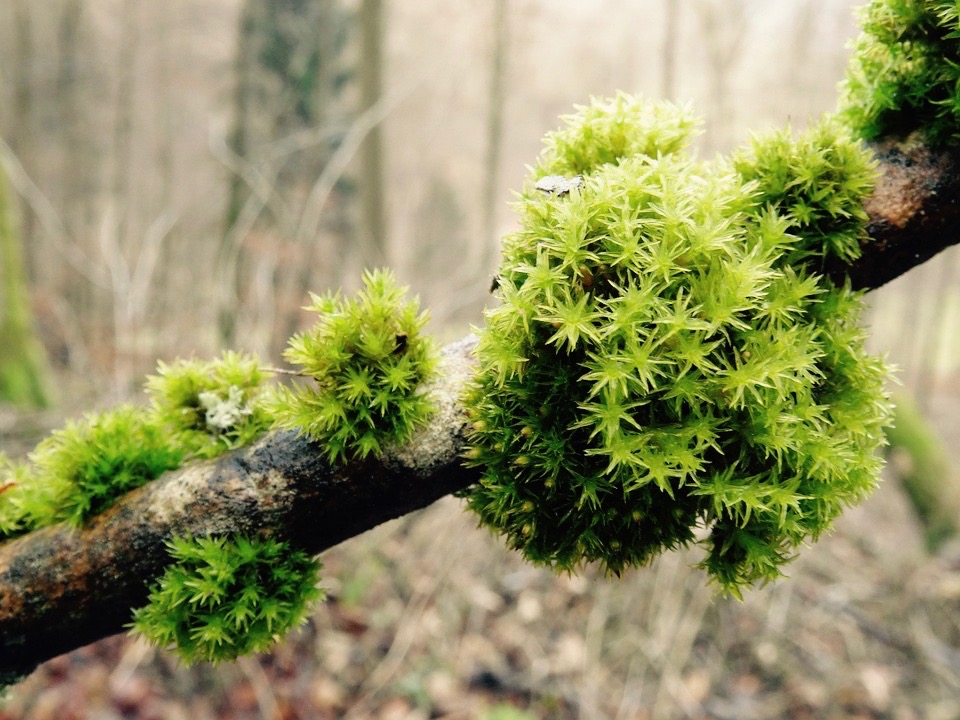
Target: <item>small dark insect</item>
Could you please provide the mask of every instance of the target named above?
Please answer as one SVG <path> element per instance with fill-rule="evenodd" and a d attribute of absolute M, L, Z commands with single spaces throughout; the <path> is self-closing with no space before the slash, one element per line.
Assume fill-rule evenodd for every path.
<path fill-rule="evenodd" d="M 493 293 L 499 288 L 500 284 L 500 279 L 499 275 L 493 275 L 490 286 L 489 293 Z"/>
<path fill-rule="evenodd" d="M 407 346 L 407 340 L 408 338 L 406 334 L 397 334 L 396 337 L 396 346 L 392 354 L 396 355 L 401 354 L 406 350 Z"/>
<path fill-rule="evenodd" d="M 584 183 L 582 175 L 576 175 L 570 178 L 557 175 L 543 176 L 535 183 L 534 187 L 538 190 L 552 194 L 559 197 L 568 194 L 571 190 L 581 188 Z"/>

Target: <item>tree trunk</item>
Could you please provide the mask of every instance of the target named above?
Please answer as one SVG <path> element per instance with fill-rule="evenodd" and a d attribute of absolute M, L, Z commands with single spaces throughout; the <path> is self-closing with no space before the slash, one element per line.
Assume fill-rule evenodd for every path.
<path fill-rule="evenodd" d="M 47 407 L 51 401 L 46 354 L 33 330 L 32 313 L 30 309 L 26 266 L 23 255 L 22 239 L 17 230 L 5 178 L 0 171 L 0 401 L 32 408 Z"/>

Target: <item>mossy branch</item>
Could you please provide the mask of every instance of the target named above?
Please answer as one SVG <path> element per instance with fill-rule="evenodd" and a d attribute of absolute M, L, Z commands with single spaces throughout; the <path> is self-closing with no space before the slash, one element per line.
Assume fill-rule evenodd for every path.
<path fill-rule="evenodd" d="M 61 523 L 0 544 L 0 685 L 26 674 L 46 660 L 122 630 L 130 620 L 130 609 L 145 602 L 149 582 L 169 563 L 164 542 L 174 536 L 244 533 L 288 539 L 311 552 L 319 552 L 390 519 L 417 510 L 474 482 L 480 472 L 461 465 L 465 419 L 459 400 L 461 388 L 471 374 L 473 337 L 447 346 L 433 389 L 441 410 L 412 441 L 377 458 L 350 461 L 335 469 L 329 464 L 325 448 L 289 432 L 273 432 L 249 448 L 237 450 L 214 461 L 198 462 L 168 474 L 131 493 L 79 531 Z M 879 287 L 960 240 L 960 153 L 931 150 L 912 138 L 885 141 L 877 146 L 881 175 L 875 192 L 866 205 L 871 221 L 862 257 L 849 269 L 855 285 L 863 290 Z"/>
<path fill-rule="evenodd" d="M 124 496 L 114 505 L 79 529 L 62 522 L 0 544 L 0 685 L 12 682 L 46 660 L 122 630 L 131 621 L 131 609 L 146 602 L 149 581 L 159 576 L 169 561 L 165 543 L 173 537 L 241 534 L 282 539 L 315 554 L 391 519 L 419 509 L 474 482 L 478 473 L 460 466 L 465 418 L 459 399 L 460 389 L 471 373 L 473 336 L 444 348 L 437 380 L 428 389 L 438 408 L 430 423 L 401 447 L 388 447 L 381 457 L 354 458 L 332 467 L 325 447 L 291 431 L 274 431 L 249 447 L 235 450 L 214 460 L 194 462 Z"/>

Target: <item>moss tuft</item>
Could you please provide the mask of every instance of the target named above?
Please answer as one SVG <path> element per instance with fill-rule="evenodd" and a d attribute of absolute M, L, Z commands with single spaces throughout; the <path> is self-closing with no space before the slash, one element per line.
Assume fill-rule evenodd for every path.
<path fill-rule="evenodd" d="M 888 134 L 901 135 L 920 129 L 935 143 L 955 143 L 960 137 L 960 8 L 951 0 L 874 0 L 861 9 L 862 34 L 854 44 L 851 62 L 842 89 L 841 107 L 844 118 L 863 137 L 869 139 Z"/>
<path fill-rule="evenodd" d="M 310 309 L 320 314 L 313 328 L 292 338 L 285 353 L 288 360 L 303 367 L 304 372 L 315 380 L 315 385 L 279 389 L 273 406 L 279 426 L 297 429 L 322 443 L 331 463 L 379 454 L 386 443 L 397 443 L 408 439 L 433 411 L 431 400 L 421 392 L 421 386 L 435 371 L 439 356 L 433 340 L 422 333 L 428 319 L 426 313 L 419 313 L 418 301 L 405 299 L 405 288 L 398 287 L 392 275 L 385 270 L 364 274 L 364 287 L 354 299 L 341 299 L 338 295 L 314 296 Z"/>
<path fill-rule="evenodd" d="M 139 408 L 124 405 L 105 412 L 87 415 L 83 420 L 70 422 L 40 443 L 29 457 L 32 471 L 24 470 L 24 501 L 32 528 L 65 521 L 77 526 L 108 508 L 120 496 L 158 477 L 164 472 L 179 466 L 184 458 L 183 451 L 172 443 L 165 429 Z"/>
<path fill-rule="evenodd" d="M 302 623 L 311 602 L 323 596 L 318 587 L 320 564 L 305 553 L 292 550 L 287 543 L 266 539 L 212 537 L 208 538 L 175 538 L 168 543 L 172 563 L 151 590 L 148 604 L 134 612 L 133 628 L 154 644 L 174 650 L 186 664 L 232 660 L 244 654 L 266 650 L 288 631 Z"/>
<path fill-rule="evenodd" d="M 467 462 L 485 468 L 481 482 L 466 493 L 470 508 L 531 560 L 565 571 L 595 560 L 615 574 L 703 536 L 707 555 L 702 565 L 727 592 L 776 577 L 799 545 L 827 530 L 845 505 L 858 501 L 874 487 L 880 463 L 875 453 L 890 411 L 883 389 L 884 364 L 863 352 L 859 296 L 812 273 L 815 259 L 829 253 L 852 256 L 863 230 L 857 205 L 871 189 L 869 159 L 828 125 L 795 141 L 784 133 L 756 141 L 732 163 L 700 164 L 682 151 L 693 124 L 684 110 L 655 106 L 664 134 L 651 127 L 638 101 L 622 97 L 595 103 L 567 120 L 562 144 L 554 133 L 519 202 L 520 229 L 506 237 L 498 291 L 502 304 L 487 311 L 478 347 L 479 372 L 466 400 L 473 413 Z M 580 172 L 583 181 L 560 194 L 536 189 L 537 177 Z M 643 147 L 636 155 L 590 149 L 599 128 L 617 128 L 615 148 Z M 836 205 L 826 196 L 844 187 Z M 575 138 L 588 147 L 578 153 Z"/>

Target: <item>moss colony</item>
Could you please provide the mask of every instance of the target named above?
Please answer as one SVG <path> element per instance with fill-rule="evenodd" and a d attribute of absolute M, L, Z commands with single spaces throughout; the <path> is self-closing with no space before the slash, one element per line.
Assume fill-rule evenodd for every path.
<path fill-rule="evenodd" d="M 703 566 L 727 592 L 776 577 L 797 546 L 829 528 L 844 506 L 862 499 L 875 485 L 880 463 L 875 453 L 891 410 L 882 388 L 887 372 L 880 361 L 863 353 L 859 296 L 816 275 L 826 254 L 855 258 L 863 231 L 862 201 L 871 188 L 873 169 L 866 153 L 828 120 L 796 141 L 785 132 L 758 138 L 729 163 L 699 164 L 685 150 L 695 124 L 687 110 L 620 95 L 582 109 L 546 139 L 546 148 L 519 201 L 520 229 L 506 237 L 498 291 L 502 304 L 488 312 L 478 348 L 479 372 L 468 399 L 473 421 L 469 459 L 484 468 L 483 481 L 468 493 L 469 506 L 531 560 L 565 570 L 596 560 L 614 574 L 702 536 L 707 549 Z"/>
<path fill-rule="evenodd" d="M 426 313 L 420 313 L 417 300 L 405 300 L 406 288 L 399 288 L 390 272 L 381 271 L 364 274 L 364 287 L 354 299 L 341 299 L 338 295 L 314 296 L 310 309 L 320 314 L 313 329 L 293 337 L 285 354 L 288 360 L 303 367 L 304 372 L 316 381 L 313 385 L 279 389 L 273 407 L 279 426 L 294 428 L 322 443 L 331 463 L 379 454 L 385 444 L 402 442 L 410 437 L 416 428 L 426 422 L 433 409 L 431 400 L 421 392 L 421 385 L 435 374 L 439 356 L 434 340 L 421 332 L 429 319 Z"/>
<path fill-rule="evenodd" d="M 353 299 L 314 296 L 311 309 L 320 314 L 315 327 L 291 339 L 286 357 L 304 368 L 315 384 L 276 389 L 268 398 L 260 394 L 261 372 L 253 359 L 228 354 L 215 368 L 187 362 L 165 367 L 148 384 L 157 414 L 166 418 L 175 438 L 197 456 L 212 456 L 228 448 L 250 443 L 269 424 L 292 428 L 324 443 L 324 449 L 332 463 L 379 453 L 384 444 L 402 441 L 431 414 L 432 402 L 420 392 L 420 384 L 433 373 L 437 362 L 436 347 L 421 331 L 427 320 L 387 271 L 365 274 L 363 290 Z M 240 537 L 178 538 L 169 543 L 171 564 L 152 588 L 148 605 L 135 611 L 134 629 L 156 644 L 173 648 L 185 662 L 230 660 L 247 653 L 265 650 L 282 635 L 302 622 L 312 602 L 323 594 L 317 588 L 321 566 L 316 560 L 278 540 Z"/>
<path fill-rule="evenodd" d="M 595 560 L 613 574 L 646 562 L 666 549 L 702 542 L 705 569 L 727 593 L 777 577 L 798 546 L 828 529 L 844 507 L 863 498 L 876 485 L 883 432 L 891 413 L 882 361 L 863 352 L 860 295 L 819 275 L 826 259 L 855 260 L 864 236 L 863 200 L 871 191 L 874 171 L 868 156 L 835 121 L 826 120 L 797 138 L 784 131 L 758 137 L 727 161 L 697 162 L 686 149 L 698 123 L 686 109 L 622 95 L 581 109 L 546 139 L 546 148 L 519 199 L 520 229 L 506 237 L 497 293 L 502 303 L 487 312 L 477 351 L 479 369 L 466 399 L 472 418 L 468 459 L 483 469 L 482 482 L 465 492 L 470 508 L 531 560 L 565 571 Z M 432 411 L 420 388 L 437 370 L 436 347 L 422 332 L 427 319 L 385 271 L 366 275 L 357 299 L 313 296 L 317 325 L 292 339 L 286 354 L 313 382 L 266 394 L 263 373 L 254 359 L 229 353 L 213 363 L 190 361 L 164 365 L 148 383 L 150 408 L 123 407 L 70 423 L 17 464 L 0 455 L 0 541 L 54 522 L 83 523 L 128 491 L 193 458 L 208 458 L 249 443 L 274 424 L 298 430 L 322 443 L 331 463 L 376 455 L 386 444 L 404 442 Z M 277 539 L 223 537 L 171 539 L 171 566 L 152 588 L 151 603 L 136 612 L 136 626 L 157 644 L 175 644 L 186 661 L 225 659 L 260 648 L 298 621 L 314 596 L 319 565 Z M 845 84 L 840 120 L 863 138 L 922 129 L 936 142 L 953 142 L 960 136 L 960 12 L 956 3 L 930 0 L 876 0 L 864 10 L 864 27 Z"/>
<path fill-rule="evenodd" d="M 226 352 L 221 359 L 211 361 L 181 360 L 168 365 L 161 362 L 158 375 L 148 379 L 147 390 L 152 405 L 145 408 L 127 405 L 72 421 L 39 444 L 25 462 L 13 463 L 0 457 L 0 541 L 46 525 L 66 521 L 78 526 L 108 508 L 117 498 L 193 458 L 214 456 L 257 437 L 271 425 L 261 405 L 264 375 L 253 358 Z"/>
<path fill-rule="evenodd" d="M 310 603 L 322 595 L 318 587 L 320 564 L 305 553 L 291 550 L 287 544 L 268 539 L 178 538 L 168 544 L 172 563 L 151 590 L 149 604 L 135 611 L 133 627 L 154 644 L 173 647 L 185 662 L 231 660 L 248 653 L 266 650 L 280 637 L 304 620 Z"/>
<path fill-rule="evenodd" d="M 856 44 L 845 83 L 842 103 L 845 119 L 864 137 L 873 138 L 886 134 L 904 134 L 920 128 L 934 143 L 956 143 L 960 135 L 960 6 L 953 0 L 875 0 L 861 10 L 862 34 Z"/>
<path fill-rule="evenodd" d="M 386 271 L 366 274 L 364 290 L 354 299 L 341 300 L 338 296 L 314 297 L 313 309 L 321 314 L 315 328 L 291 339 L 287 357 L 303 366 L 316 385 L 267 390 L 267 374 L 254 357 L 228 352 L 215 361 L 183 360 L 159 365 L 158 373 L 147 380 L 148 407 L 125 406 L 73 422 L 43 441 L 25 462 L 14 463 L 0 454 L 0 541 L 63 520 L 78 526 L 109 507 L 119 496 L 194 458 L 213 458 L 231 449 L 247 445 L 275 425 L 293 428 L 322 441 L 332 462 L 379 453 L 384 444 L 403 441 L 432 411 L 432 401 L 420 391 L 420 384 L 434 373 L 439 358 L 433 341 L 421 333 L 427 319 Z M 319 563 L 279 539 L 233 537 L 175 538 L 169 542 L 170 565 L 152 587 L 149 604 L 135 611 L 134 628 L 156 644 L 173 648 L 186 662 L 226 660 L 264 648 L 302 620 L 311 601 L 318 597 Z"/>

